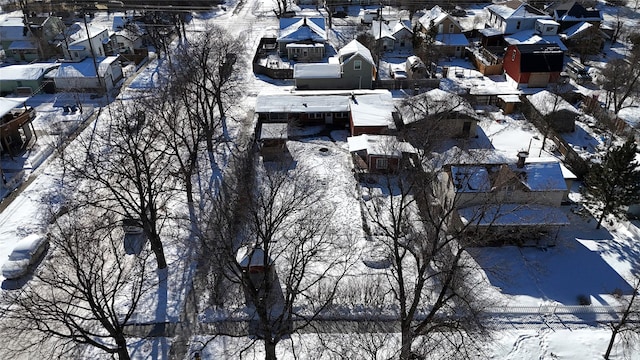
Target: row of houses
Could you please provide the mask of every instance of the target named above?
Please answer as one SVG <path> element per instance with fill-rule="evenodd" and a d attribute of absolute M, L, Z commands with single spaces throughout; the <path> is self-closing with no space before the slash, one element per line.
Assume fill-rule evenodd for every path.
<path fill-rule="evenodd" d="M 0 68 L 0 94 L 4 96 L 9 94 L 30 95 L 42 92 L 52 93 L 56 91 L 107 91 L 115 87 L 123 77 L 121 61 L 141 62 L 148 54 L 143 45 L 143 37 L 130 30 L 122 17 L 114 17 L 112 29 L 98 27 L 84 23 L 75 23 L 67 28 L 57 16 L 39 17 L 35 16 L 13 17 L 6 15 L 0 18 L 0 37 L 2 46 L 5 52 L 5 62 L 11 64 Z"/>
<path fill-rule="evenodd" d="M 350 135 L 347 139 L 348 149 L 352 156 L 354 172 L 368 174 L 393 173 L 406 166 L 422 166 L 418 155 L 423 151 L 425 134 L 430 132 L 449 141 L 465 141 L 476 136 L 479 117 L 464 98 L 435 88 L 401 105 L 395 104 L 390 93 L 384 90 L 328 91 L 298 91 L 284 95 L 266 94 L 258 96 L 255 111 L 258 122 L 257 137 L 264 161 L 280 161 L 287 153 L 288 132 L 290 128 L 318 125 L 349 129 Z M 501 242 L 509 238 L 509 234 L 522 238 L 521 229 L 529 229 L 531 233 L 555 231 L 569 222 L 560 207 L 568 198 L 568 193 L 575 176 L 555 158 L 529 158 L 528 153 L 508 154 L 486 149 L 464 152 L 460 151 L 454 155 L 450 151 L 439 158 L 434 168 L 440 173 L 434 185 L 442 206 L 455 206 L 454 216 L 456 225 L 462 226 L 471 223 L 473 231 L 481 231 L 485 228 L 499 229 Z M 532 103 L 544 102 L 544 99 L 534 99 Z"/>
<path fill-rule="evenodd" d="M 436 5 L 414 21 L 381 16 L 372 22 L 368 31 L 382 51 L 392 51 L 403 49 L 411 52 L 415 43 L 427 43 L 438 57 L 471 57 L 478 70 L 485 75 L 505 74 L 513 88 L 532 87 L 544 87 L 559 80 L 564 67 L 565 54 L 569 52 L 585 55 L 599 52 L 606 40 L 610 39 L 610 31 L 601 25 L 602 15 L 599 10 L 587 9 L 576 1 L 556 3 L 542 10 L 517 0 L 489 5 L 485 10 L 488 15 L 481 28 L 473 21 L 471 29 L 467 20 L 464 27 L 459 20 Z M 343 65 L 340 49 L 337 56 L 330 56 L 333 50 L 328 43 L 325 19 L 321 17 L 280 19 L 280 35 L 276 38 L 278 54 L 295 65 L 292 75 L 299 89 L 328 89 L 327 83 L 336 83 L 332 88 L 345 89 L 362 89 L 376 86 L 375 81 L 370 82 L 368 77 L 361 74 L 347 74 L 355 69 Z M 375 63 L 370 62 L 374 80 L 376 75 Z M 365 54 L 362 48 L 366 48 L 360 43 L 358 52 Z M 477 43 L 471 43 L 470 38 L 480 39 Z M 348 81 L 341 80 L 351 76 L 356 78 Z M 372 59 L 370 53 L 365 59 Z M 353 48 L 352 43 L 345 48 Z"/>

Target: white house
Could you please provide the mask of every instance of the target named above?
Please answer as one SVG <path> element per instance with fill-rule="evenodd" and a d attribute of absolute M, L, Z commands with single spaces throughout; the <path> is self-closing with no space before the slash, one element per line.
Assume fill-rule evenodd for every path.
<path fill-rule="evenodd" d="M 97 58 L 96 61 L 98 65 L 98 77 L 96 74 L 96 70 L 93 59 L 88 59 L 78 62 L 67 62 L 61 63 L 59 68 L 52 77 L 53 77 L 57 90 L 70 91 L 77 91 L 82 90 L 95 91 L 110 90 L 122 79 L 123 75 L 122 69 L 118 61 L 118 56 L 108 56 L 110 57 Z"/>
<path fill-rule="evenodd" d="M 109 42 L 109 34 L 108 29 L 94 26 L 89 24 L 86 28 L 82 23 L 76 23 L 70 26 L 67 42 L 62 44 L 65 59 L 75 61 L 85 60 L 88 57 L 104 57 L 106 54 L 104 46 Z"/>

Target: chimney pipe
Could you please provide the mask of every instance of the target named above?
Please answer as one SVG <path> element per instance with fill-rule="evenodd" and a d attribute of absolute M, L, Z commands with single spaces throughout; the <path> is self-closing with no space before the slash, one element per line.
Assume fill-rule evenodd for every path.
<path fill-rule="evenodd" d="M 526 158 L 528 157 L 529 153 L 526 151 L 519 151 L 517 155 L 518 157 L 517 168 L 524 168 Z"/>

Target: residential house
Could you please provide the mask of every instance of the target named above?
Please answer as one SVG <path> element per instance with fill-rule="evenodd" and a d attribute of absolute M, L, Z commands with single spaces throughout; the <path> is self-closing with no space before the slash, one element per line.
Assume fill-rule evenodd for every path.
<path fill-rule="evenodd" d="M 45 88 L 46 84 L 45 75 L 49 72 L 59 67 L 59 64 L 49 63 L 35 63 L 33 64 L 27 64 L 11 65 L 0 68 L 0 94 L 2 96 L 13 93 L 18 93 L 28 95 L 32 95 L 40 92 L 44 90 L 52 93 L 54 89 L 49 87 Z"/>
<path fill-rule="evenodd" d="M 486 23 L 486 27 L 494 29 L 501 34 L 506 35 L 513 34 L 520 31 L 534 29 L 536 21 L 542 19 L 552 20 L 552 17 L 528 4 L 517 0 L 511 0 L 503 3 L 495 4 L 490 5 L 486 8 L 489 14 Z"/>
<path fill-rule="evenodd" d="M 372 22 L 371 33 L 374 37 L 378 46 L 385 51 L 391 51 L 407 49 L 412 49 L 413 32 L 410 20 L 384 20 L 380 21 L 376 20 Z"/>
<path fill-rule="evenodd" d="M 108 91 L 115 87 L 119 81 L 123 78 L 122 68 L 118 60 L 118 56 L 110 56 L 108 57 L 96 58 L 94 64 L 94 59 L 89 58 L 79 62 L 63 62 L 57 70 L 51 72 L 51 76 L 54 80 L 57 91 L 82 91 L 80 90 L 99 92 Z M 95 68 L 97 63 L 98 69 Z"/>
<path fill-rule="evenodd" d="M 55 45 L 55 40 L 58 35 L 64 31 L 64 25 L 59 17 L 11 17 L 7 15 L 0 17 L 0 42 L 7 58 L 20 62 L 30 62 L 41 59 L 45 59 L 58 56 L 58 51 Z"/>
<path fill-rule="evenodd" d="M 583 56 L 600 52 L 604 46 L 604 41 L 610 37 L 599 29 L 603 19 L 601 11 L 593 9 L 587 9 L 581 4 L 575 1 L 568 1 L 554 3 L 545 9 L 554 19 L 559 24 L 559 34 L 566 46 L 573 51 Z"/>
<path fill-rule="evenodd" d="M 553 18 L 557 22 L 560 24 L 560 33 L 567 29 L 578 24 L 585 22 L 589 23 L 598 27 L 603 19 L 601 11 L 594 9 L 587 9 L 577 1 L 568 1 L 564 2 L 558 2 L 554 3 L 545 9 Z"/>
<path fill-rule="evenodd" d="M 80 23 L 76 23 L 69 27 L 67 34 L 67 38 L 62 45 L 65 59 L 73 61 L 79 61 L 93 57 L 106 57 L 105 45 L 109 43 L 109 34 L 108 29 L 94 26 L 90 24 L 86 26 Z"/>
<path fill-rule="evenodd" d="M 568 223 L 568 219 L 560 207 L 567 191 L 567 187 L 560 163 L 556 160 L 527 160 L 528 152 L 519 152 L 517 161 L 494 162 L 484 163 L 480 160 L 449 164 L 445 165 L 439 175 L 436 186 L 440 195 L 440 202 L 446 208 L 454 208 L 452 223 L 459 228 L 464 227 L 472 238 L 477 234 L 490 232 L 493 236 L 484 244 L 495 245 L 514 241 L 522 245 L 529 240 L 539 241 L 541 233 L 557 230 Z"/>
<path fill-rule="evenodd" d="M 477 136 L 477 125 L 479 118 L 468 101 L 458 95 L 438 89 L 434 89 L 415 96 L 402 104 L 399 108 L 399 119 L 397 127 L 403 129 L 409 142 L 418 148 L 422 148 L 425 140 L 444 140 L 454 138 L 469 139 Z"/>
<path fill-rule="evenodd" d="M 25 105 L 28 98 L 8 98 L 2 97 L 0 100 L 0 154 L 8 154 L 12 156 L 16 155 L 26 147 L 28 146 L 33 138 L 37 138 L 32 122 L 36 116 L 36 110 Z"/>
<path fill-rule="evenodd" d="M 512 45 L 540 44 L 549 45 L 557 45 L 561 50 L 566 52 L 568 50 L 561 38 L 557 33 L 559 25 L 558 23 L 552 20 L 544 19 L 537 19 L 535 23 L 535 28 L 521 31 L 508 35 L 504 35 L 504 40 L 507 46 Z"/>
<path fill-rule="evenodd" d="M 436 5 L 418 20 L 419 28 L 424 36 L 434 36 L 433 44 L 436 48 L 438 53 L 444 56 L 448 56 L 463 57 L 465 47 L 471 45 L 464 34 L 462 34 L 462 29 L 458 21 Z"/>
<path fill-rule="evenodd" d="M 277 38 L 278 50 L 281 55 L 286 57 L 291 60 L 302 62 L 312 62 L 321 61 L 325 56 L 325 46 L 327 41 L 327 37 L 324 18 L 280 18 L 280 28 L 279 37 Z"/>
<path fill-rule="evenodd" d="M 416 152 L 414 148 L 409 143 L 398 141 L 396 137 L 391 135 L 375 135 L 364 134 L 356 136 L 348 137 L 347 140 L 349 151 L 352 154 L 355 168 L 360 171 L 371 173 L 386 173 L 398 171 L 405 156 Z"/>
<path fill-rule="evenodd" d="M 300 92 L 291 94 L 278 94 L 258 95 L 256 102 L 255 111 L 259 122 L 263 123 L 267 122 L 274 123 L 287 123 L 298 126 L 314 125 L 323 124 L 343 126 L 348 126 L 350 114 L 349 100 L 347 94 L 322 94 L 310 92 Z"/>
<path fill-rule="evenodd" d="M 375 134 L 384 132 L 388 129 L 394 127 L 392 118 L 394 110 L 393 98 L 388 90 L 355 90 L 351 91 L 319 92 L 303 91 L 287 94 L 277 94 L 259 95 L 256 101 L 255 112 L 259 123 L 287 123 L 298 126 L 315 125 L 332 125 L 338 127 L 350 127 L 353 136 L 366 133 Z"/>
<path fill-rule="evenodd" d="M 294 76 L 295 84 L 297 89 L 311 89 L 315 90 L 332 89 L 372 89 L 376 74 L 376 66 L 370 51 L 363 45 L 356 40 L 352 41 L 339 50 L 336 56 L 329 59 L 328 63 L 314 64 L 294 64 Z"/>
<path fill-rule="evenodd" d="M 538 125 L 544 127 L 548 126 L 556 132 L 571 132 L 575 131 L 575 121 L 581 114 L 579 110 L 565 100 L 560 95 L 544 90 L 543 90 L 532 95 L 526 96 L 526 99 L 531 108 L 528 118 Z"/>
<path fill-rule="evenodd" d="M 525 45 L 511 45 L 508 47 L 504 57 L 503 64 L 504 69 L 508 81 L 515 87 L 545 87 L 550 83 L 556 83 L 563 69 L 564 53 L 557 45 L 549 44 L 527 44 Z"/>

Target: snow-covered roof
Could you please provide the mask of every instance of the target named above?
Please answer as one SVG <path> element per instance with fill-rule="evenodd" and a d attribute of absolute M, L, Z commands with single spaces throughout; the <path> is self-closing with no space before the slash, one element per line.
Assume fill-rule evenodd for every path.
<path fill-rule="evenodd" d="M 430 11 L 426 12 L 423 16 L 418 19 L 419 23 L 426 28 L 432 27 L 432 20 L 434 25 L 436 26 L 448 17 L 450 17 L 448 13 L 445 12 L 442 8 L 437 5 L 435 5 Z M 455 20 L 451 18 L 451 21 L 456 22 Z"/>
<path fill-rule="evenodd" d="M 0 97 L 0 117 L 2 117 L 13 109 L 17 107 L 25 106 L 24 105 L 24 103 L 30 98 L 26 97 L 20 97 L 12 98 Z"/>
<path fill-rule="evenodd" d="M 355 55 L 359 55 L 372 65 L 375 66 L 375 63 L 371 54 L 370 50 L 363 45 L 361 43 L 354 39 L 346 45 L 339 50 L 338 55 L 344 64 L 345 63 L 349 62 Z"/>
<path fill-rule="evenodd" d="M 570 223 L 565 213 L 559 208 L 548 206 L 537 205 L 507 204 L 497 204 L 493 205 L 488 205 L 476 206 L 459 209 L 457 209 L 463 223 L 484 226 L 534 226 L 538 225 L 547 226 L 558 226 L 569 225 Z"/>
<path fill-rule="evenodd" d="M 527 98 L 533 107 L 543 116 L 556 112 L 565 110 L 580 116 L 579 110 L 558 95 L 552 93 L 547 90 L 543 90 L 535 94 L 527 96 Z"/>
<path fill-rule="evenodd" d="M 355 152 L 365 150 L 368 155 L 380 155 L 392 157 L 401 157 L 403 153 L 416 153 L 415 148 L 406 142 L 398 141 L 396 137 L 391 135 L 372 135 L 365 134 L 347 138 L 348 147 L 350 152 Z"/>
<path fill-rule="evenodd" d="M 601 11 L 593 9 L 592 10 L 588 10 L 583 6 L 579 3 L 574 1 L 573 3 L 568 3 L 565 5 L 560 5 L 553 11 L 554 17 L 560 21 L 566 21 L 570 22 L 577 21 L 602 21 L 602 15 Z M 571 5 L 570 7 L 567 5 Z"/>
<path fill-rule="evenodd" d="M 259 95 L 256 100 L 255 113 L 303 113 L 326 112 L 349 112 L 349 99 L 347 95 L 316 95 L 306 96 L 287 94 L 281 95 L 270 94 L 266 95 Z"/>
<path fill-rule="evenodd" d="M 435 45 L 456 46 L 468 46 L 469 42 L 465 35 L 460 33 L 445 33 L 436 35 L 435 40 Z"/>
<path fill-rule="evenodd" d="M 561 35 L 564 37 L 562 38 L 570 39 L 588 30 L 594 26 L 590 23 L 586 22 L 580 22 L 564 30 Z"/>
<path fill-rule="evenodd" d="M 502 31 L 501 29 L 491 28 L 484 28 L 486 29 L 482 29 L 478 30 L 480 34 L 481 34 L 486 37 L 490 37 L 495 36 L 502 35 Z"/>
<path fill-rule="evenodd" d="M 488 170 L 485 166 L 461 165 L 463 166 L 451 166 L 451 175 L 453 184 L 457 192 L 489 192 L 491 189 L 491 183 Z"/>
<path fill-rule="evenodd" d="M 512 170 L 525 174 L 527 175 L 519 178 L 531 191 L 566 191 L 567 189 L 566 185 L 560 164 L 557 160 L 535 162 L 528 160 L 530 161 L 525 161 L 525 166 L 522 168 L 518 168 L 512 165 Z"/>
<path fill-rule="evenodd" d="M 295 63 L 294 68 L 293 75 L 294 79 L 303 79 L 326 78 L 336 78 L 336 79 L 341 77 L 341 64 L 315 63 Z"/>
<path fill-rule="evenodd" d="M 376 40 L 383 38 L 389 38 L 395 40 L 395 35 L 399 32 L 405 29 L 411 33 L 414 31 L 411 28 L 411 22 L 408 20 L 401 20 L 381 21 L 373 20 L 371 28 L 371 32 Z"/>
<path fill-rule="evenodd" d="M 500 17 L 504 19 L 513 18 L 542 18 L 551 19 L 550 16 L 535 8 L 525 3 L 521 3 L 521 5 L 516 8 L 501 4 L 497 4 L 489 5 L 487 9 Z"/>
<path fill-rule="evenodd" d="M 617 116 L 634 128 L 640 127 L 640 107 L 627 107 L 620 110 Z"/>
<path fill-rule="evenodd" d="M 69 35 L 70 41 L 69 46 L 75 45 L 88 39 L 88 38 L 93 38 L 104 32 L 108 33 L 108 29 L 89 24 L 85 27 L 83 23 L 75 23 L 69 27 L 69 31 L 74 31 Z M 88 28 L 89 37 L 87 35 L 87 30 Z"/>
<path fill-rule="evenodd" d="M 9 49 L 10 50 L 32 50 L 37 49 L 37 47 L 35 43 L 30 41 L 24 40 L 17 40 L 19 41 L 14 41 L 10 44 Z"/>
<path fill-rule="evenodd" d="M 267 265 L 273 265 L 273 260 L 269 257 L 265 258 L 265 254 L 264 250 L 259 247 L 249 246 L 251 245 L 246 245 L 241 247 L 238 251 L 236 256 L 236 260 L 239 266 L 243 268 L 256 267 L 261 267 Z"/>
<path fill-rule="evenodd" d="M 92 58 L 88 58 L 80 62 L 67 62 L 61 63 L 55 76 L 57 78 L 67 78 L 90 77 L 95 77 L 96 73 L 94 64 Z M 98 69 L 100 76 L 104 76 L 108 67 L 118 58 L 116 55 L 103 58 L 97 58 L 98 65 Z"/>
<path fill-rule="evenodd" d="M 294 42 L 308 40 L 316 42 L 324 42 L 327 40 L 327 36 L 325 28 L 325 18 L 280 18 L 280 35 L 278 38 L 278 42 Z"/>
<path fill-rule="evenodd" d="M 520 168 L 515 163 L 503 164 L 493 164 L 451 165 L 451 172 L 452 180 L 457 192 L 489 192 L 501 184 L 494 184 L 494 177 L 502 171 L 509 169 L 512 173 L 529 191 L 536 192 L 559 191 L 566 191 L 567 189 L 560 163 L 556 160 L 550 160 L 546 161 L 538 160 L 533 161 L 526 161 L 524 166 Z"/>
<path fill-rule="evenodd" d="M 431 116 L 446 113 L 461 113 L 475 118 L 475 111 L 468 101 L 458 95 L 439 89 L 434 89 L 418 95 L 414 97 L 414 101 L 409 102 L 401 106 L 400 109 L 404 123 L 409 124 L 421 120 L 426 116 Z"/>
<path fill-rule="evenodd" d="M 537 22 L 543 25 L 550 25 L 559 26 L 559 23 L 551 19 L 538 19 Z"/>
<path fill-rule="evenodd" d="M 0 38 L 2 41 L 21 40 L 27 39 L 29 35 L 24 35 L 24 25 L 22 17 L 13 17 L 5 15 L 0 17 Z"/>
<path fill-rule="evenodd" d="M 260 140 L 271 139 L 288 139 L 288 123 L 262 123 L 261 126 L 260 136 Z"/>
<path fill-rule="evenodd" d="M 4 67 L 0 67 L 0 80 L 37 80 L 41 78 L 47 70 L 54 67 L 58 67 L 60 64 L 55 64 L 49 63 L 45 64 L 35 63 L 36 64 L 20 65 L 11 65 Z"/>
<path fill-rule="evenodd" d="M 536 34 L 535 30 L 524 30 L 504 37 L 505 42 L 510 45 L 533 44 L 543 44 L 556 45 L 563 51 L 568 51 L 567 47 L 563 43 L 558 35 L 547 35 L 543 36 Z"/>
<path fill-rule="evenodd" d="M 392 117 L 394 106 L 392 95 L 389 91 L 374 94 L 356 95 L 349 97 L 352 122 L 354 126 L 393 126 L 393 117 Z"/>

